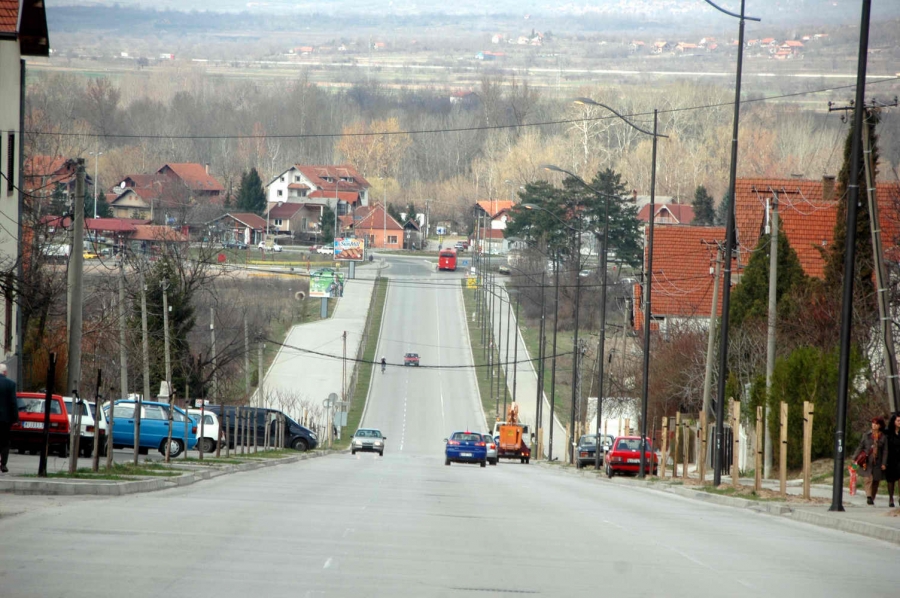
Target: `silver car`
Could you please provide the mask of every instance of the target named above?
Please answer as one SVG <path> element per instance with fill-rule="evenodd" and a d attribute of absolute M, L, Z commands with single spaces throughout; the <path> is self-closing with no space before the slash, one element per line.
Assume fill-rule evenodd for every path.
<path fill-rule="evenodd" d="M 351 454 L 354 454 L 358 451 L 378 452 L 380 456 L 383 456 L 386 437 L 383 436 L 380 430 L 374 429 L 358 429 L 351 440 Z"/>
<path fill-rule="evenodd" d="M 487 451 L 486 461 L 491 465 L 497 465 L 498 461 L 498 450 L 496 441 L 491 434 L 482 434 L 485 443 Z"/>

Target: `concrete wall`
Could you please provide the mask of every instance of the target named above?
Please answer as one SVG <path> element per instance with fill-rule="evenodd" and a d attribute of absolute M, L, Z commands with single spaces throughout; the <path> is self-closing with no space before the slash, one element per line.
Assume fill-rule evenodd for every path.
<path fill-rule="evenodd" d="M 18 259 L 18 246 L 19 198 L 16 189 L 21 183 L 19 175 L 21 134 L 17 134 L 20 127 L 20 86 L 21 60 L 18 41 L 0 41 L 0 169 L 4 176 L 0 178 L 0 275 L 5 276 L 9 273 L 15 276 Z M 11 365 L 17 342 L 17 310 L 14 297 L 0 294 L 0 361 Z M 12 165 L 10 161 L 10 131 L 13 131 Z M 16 376 L 15 368 L 10 367 L 10 377 Z"/>

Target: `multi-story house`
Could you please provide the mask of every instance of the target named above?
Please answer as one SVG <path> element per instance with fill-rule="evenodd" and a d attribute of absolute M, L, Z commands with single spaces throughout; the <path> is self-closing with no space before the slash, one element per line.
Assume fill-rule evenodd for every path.
<path fill-rule="evenodd" d="M 266 186 L 266 195 L 269 205 L 281 202 L 310 204 L 320 206 L 327 206 L 337 210 L 338 217 L 344 215 L 356 208 L 369 205 L 369 182 L 351 165 L 325 166 L 307 166 L 295 164 L 271 180 Z"/>

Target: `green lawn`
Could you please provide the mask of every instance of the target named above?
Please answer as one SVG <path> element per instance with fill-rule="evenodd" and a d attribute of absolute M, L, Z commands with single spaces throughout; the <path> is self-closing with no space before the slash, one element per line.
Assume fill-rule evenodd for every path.
<path fill-rule="evenodd" d="M 481 343 L 481 330 L 478 320 L 472 321 L 472 314 L 476 312 L 476 290 L 465 288 L 466 281 L 462 281 L 464 302 L 470 342 L 474 358 L 475 372 L 485 417 L 488 423 L 496 421 L 497 417 L 503 417 L 503 390 L 506 386 L 506 378 L 502 369 L 498 367 L 494 368 L 493 393 L 492 397 L 490 369 L 487 365 L 488 361 L 487 348 Z M 493 359 L 496 363 L 500 361 L 499 351 L 495 347 Z"/>
<path fill-rule="evenodd" d="M 557 354 L 562 356 L 557 359 L 556 376 L 555 414 L 562 424 L 566 425 L 570 420 L 572 391 L 572 355 L 574 334 L 570 331 L 559 331 L 557 335 Z M 520 329 L 526 346 L 532 358 L 536 359 L 539 355 L 540 334 L 539 321 L 532 322 L 521 317 Z M 546 359 L 543 389 L 549 401 L 551 397 L 552 359 Z M 547 337 L 546 345 L 547 355 L 551 355 L 553 348 L 553 323 L 552 314 L 548 314 L 546 320 L 546 328 L 545 333 Z M 590 373 L 590 364 L 585 364 L 585 377 Z M 540 361 L 534 361 L 535 368 L 540 368 Z M 590 382 L 585 378 L 582 382 L 588 387 Z"/>

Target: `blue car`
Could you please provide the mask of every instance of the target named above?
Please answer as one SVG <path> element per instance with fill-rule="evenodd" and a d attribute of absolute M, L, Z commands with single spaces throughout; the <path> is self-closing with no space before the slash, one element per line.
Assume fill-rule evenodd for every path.
<path fill-rule="evenodd" d="M 143 401 L 141 405 L 139 449 L 144 455 L 152 448 L 165 455 L 169 423 L 169 407 L 168 403 Z M 131 400 L 115 401 L 113 437 L 114 448 L 134 447 L 135 419 L 136 402 Z M 182 409 L 174 407 L 172 427 L 172 439 L 170 447 L 170 457 L 174 458 L 180 455 L 185 449 L 193 449 L 197 443 L 197 423 L 188 416 Z M 109 405 L 105 405 L 104 410 L 109 416 Z M 185 448 L 185 436 L 188 440 Z"/>
<path fill-rule="evenodd" d="M 478 463 L 481 467 L 485 467 L 487 462 L 487 446 L 482 434 L 475 432 L 455 432 L 446 440 L 445 457 L 445 465 L 449 466 L 452 462 L 463 463 Z"/>

